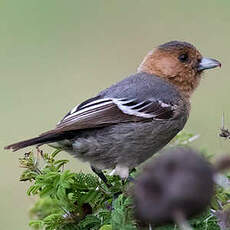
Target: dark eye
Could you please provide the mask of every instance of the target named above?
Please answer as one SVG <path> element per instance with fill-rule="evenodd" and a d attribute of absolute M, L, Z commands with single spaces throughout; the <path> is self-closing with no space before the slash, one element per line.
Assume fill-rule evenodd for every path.
<path fill-rule="evenodd" d="M 182 54 L 177 58 L 182 62 L 187 62 L 189 58 L 188 59 L 188 54 L 184 53 L 186 54 Z"/>

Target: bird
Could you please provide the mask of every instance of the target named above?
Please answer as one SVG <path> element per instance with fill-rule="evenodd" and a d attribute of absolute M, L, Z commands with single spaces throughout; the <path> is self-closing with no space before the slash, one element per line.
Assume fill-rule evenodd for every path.
<path fill-rule="evenodd" d="M 146 55 L 137 69 L 136 73 L 129 76 L 108 88 L 99 92 L 96 96 L 85 101 L 71 109 L 57 125 L 54 129 L 43 133 L 34 138 L 22 141 L 6 146 L 5 149 L 10 149 L 14 151 L 30 146 L 35 145 L 39 146 L 45 144 L 60 148 L 65 151 L 71 154 L 78 159 L 89 162 L 93 171 L 103 178 L 102 170 L 109 169 L 122 178 L 127 178 L 130 171 L 145 161 L 169 143 L 184 127 L 189 116 L 190 110 L 190 99 L 192 94 L 199 84 L 204 70 L 222 66 L 218 60 L 203 57 L 199 51 L 190 43 L 182 41 L 170 41 L 156 47 Z"/>

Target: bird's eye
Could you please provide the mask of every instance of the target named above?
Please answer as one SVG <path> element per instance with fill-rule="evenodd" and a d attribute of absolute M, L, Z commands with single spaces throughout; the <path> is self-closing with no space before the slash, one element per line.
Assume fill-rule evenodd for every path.
<path fill-rule="evenodd" d="M 182 62 L 187 62 L 189 58 L 188 59 L 188 54 L 184 53 L 186 54 L 182 54 L 177 58 Z"/>

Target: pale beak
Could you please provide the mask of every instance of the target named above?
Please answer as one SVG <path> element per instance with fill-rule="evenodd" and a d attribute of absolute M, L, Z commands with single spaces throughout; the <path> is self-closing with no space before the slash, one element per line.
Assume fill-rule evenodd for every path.
<path fill-rule="evenodd" d="M 202 70 L 214 68 L 219 67 L 221 67 L 221 63 L 218 61 L 214 59 L 208 58 L 202 58 L 198 66 L 198 71 L 202 71 Z"/>

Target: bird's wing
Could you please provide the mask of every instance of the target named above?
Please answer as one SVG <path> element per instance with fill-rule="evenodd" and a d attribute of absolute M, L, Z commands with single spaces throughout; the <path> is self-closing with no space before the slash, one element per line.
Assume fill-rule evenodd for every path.
<path fill-rule="evenodd" d="M 168 120 L 173 118 L 175 110 L 177 109 L 177 105 L 169 104 L 159 100 L 150 99 L 142 101 L 138 101 L 137 99 L 117 98 L 100 98 L 96 97 L 95 99 L 91 99 L 75 107 L 57 124 L 56 131 L 67 131 L 84 129 L 100 127 L 118 123 L 129 122 L 148 121 L 152 119 Z"/>

